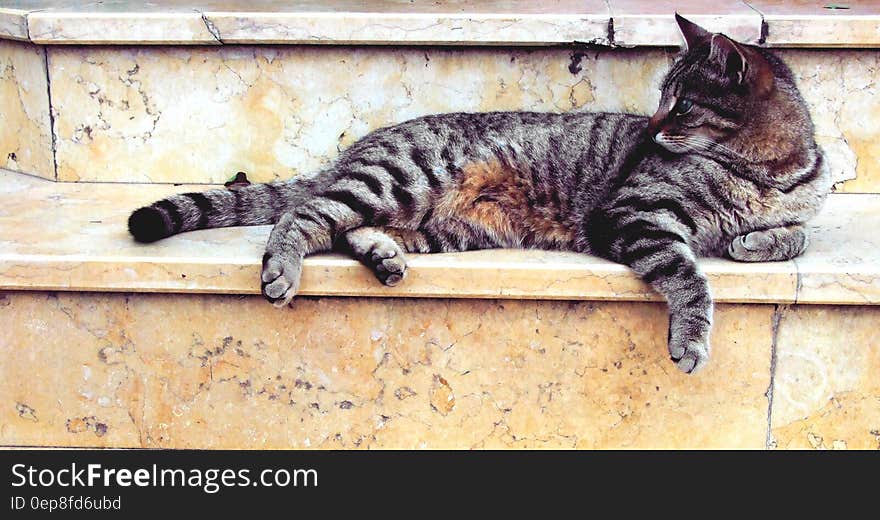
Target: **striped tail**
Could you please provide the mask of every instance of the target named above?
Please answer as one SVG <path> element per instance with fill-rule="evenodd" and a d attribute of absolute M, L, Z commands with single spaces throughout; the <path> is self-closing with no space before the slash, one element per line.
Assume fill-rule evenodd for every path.
<path fill-rule="evenodd" d="M 138 209 L 131 214 L 128 221 L 128 229 L 136 241 L 144 243 L 153 242 L 183 232 L 201 229 L 237 226 L 246 226 L 274 224 L 286 210 L 295 191 L 290 182 L 274 183 L 257 184 L 231 189 L 220 189 L 175 195 Z"/>

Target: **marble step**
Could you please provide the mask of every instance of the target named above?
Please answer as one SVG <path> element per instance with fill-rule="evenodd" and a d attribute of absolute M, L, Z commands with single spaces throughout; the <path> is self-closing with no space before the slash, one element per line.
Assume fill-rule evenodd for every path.
<path fill-rule="evenodd" d="M 128 0 L 81 2 L 70 0 L 0 1 L 0 37 L 46 44 L 181 44 L 204 45 L 271 43 L 296 44 L 541 45 L 576 43 L 593 43 L 622 46 L 676 46 L 680 39 L 671 15 L 676 11 L 712 29 L 741 39 L 779 46 L 836 47 L 875 47 L 880 45 L 880 7 L 873 1 L 858 0 L 841 3 L 722 0 L 710 3 L 693 0 L 554 0 L 539 2 L 528 0 L 455 0 L 428 2 L 401 0 L 279 2 L 275 0 L 196 0 L 190 1 L 160 0 L 147 3 Z"/>
<path fill-rule="evenodd" d="M 301 295 L 289 309 L 275 309 L 257 295 L 259 262 L 268 227 L 208 230 L 180 235 L 152 245 L 135 245 L 126 234 L 125 219 L 130 209 L 172 192 L 209 187 L 148 184 L 59 183 L 11 172 L 0 172 L 0 397 L 0 446 L 219 448 L 796 448 L 876 448 L 880 395 L 875 376 L 880 359 L 876 333 L 880 324 L 880 276 L 876 229 L 880 224 L 880 195 L 835 194 L 814 224 L 811 250 L 793 262 L 745 265 L 721 260 L 703 261 L 718 302 L 713 330 L 713 357 L 707 369 L 691 377 L 678 372 L 667 358 L 665 305 L 624 267 L 581 255 L 503 250 L 442 255 L 411 255 L 408 278 L 397 288 L 382 287 L 363 266 L 340 256 L 320 255 L 306 260 Z"/>
<path fill-rule="evenodd" d="M 181 190 L 199 190 L 213 187 L 145 184 L 60 183 L 4 171 L 0 175 L 0 290 L 108 291 L 184 293 L 259 294 L 258 278 L 262 253 L 271 226 L 217 229 L 186 233 L 149 245 L 133 243 L 125 224 L 131 210 Z M 382 286 L 367 269 L 354 260 L 338 255 L 317 255 L 306 259 L 301 290 L 303 295 L 383 297 L 562 299 L 659 301 L 659 297 L 625 267 L 585 255 L 536 251 L 493 250 L 452 254 L 410 255 L 406 282 L 394 288 Z M 748 264 L 709 258 L 701 262 L 719 302 L 736 302 L 880 305 L 880 240 L 874 230 L 880 227 L 880 195 L 832 194 L 823 212 L 816 218 L 811 231 L 811 246 L 805 255 L 788 262 Z"/>
<path fill-rule="evenodd" d="M 0 446 L 67 447 L 402 449 L 423 448 L 877 448 L 880 401 L 876 372 L 880 364 L 880 270 L 877 256 L 880 195 L 836 194 L 813 224 L 812 245 L 805 255 L 791 262 L 746 265 L 720 260 L 703 261 L 717 299 L 711 363 L 701 373 L 688 377 L 673 367 L 666 352 L 666 306 L 624 267 L 581 255 L 497 250 L 450 255 L 411 255 L 408 278 L 397 288 L 384 288 L 358 263 L 335 255 L 309 257 L 303 273 L 303 293 L 290 308 L 275 309 L 257 295 L 259 262 L 268 227 L 209 230 L 180 235 L 152 245 L 135 245 L 126 234 L 125 218 L 132 208 L 185 187 L 156 184 L 59 183 L 11 172 L 0 172 L 0 392 Z"/>

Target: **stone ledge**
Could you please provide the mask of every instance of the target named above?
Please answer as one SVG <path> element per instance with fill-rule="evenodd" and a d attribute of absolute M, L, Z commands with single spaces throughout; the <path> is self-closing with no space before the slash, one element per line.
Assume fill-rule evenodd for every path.
<path fill-rule="evenodd" d="M 0 5 L 0 38 L 7 39 L 29 41 L 27 22 L 28 11 L 20 9 L 10 8 Z"/>
<path fill-rule="evenodd" d="M 761 13 L 766 26 L 765 43 L 770 46 L 779 47 L 876 47 L 880 39 L 880 4 L 870 0 L 835 2 L 816 2 L 800 0 L 746 0 L 748 4 Z M 834 5 L 845 8 L 833 9 L 827 8 Z"/>
<path fill-rule="evenodd" d="M 212 187 L 140 184 L 61 184 L 10 172 L 0 172 L 0 290 L 113 291 L 179 293 L 256 294 L 260 261 L 270 226 L 208 230 L 180 235 L 152 245 L 135 244 L 126 233 L 125 222 L 130 210 L 172 193 Z M 367 269 L 351 259 L 336 255 L 319 255 L 306 259 L 301 295 L 465 298 L 553 299 L 656 301 L 660 298 L 623 266 L 576 253 L 489 250 L 455 254 L 410 255 L 407 280 L 395 289 L 381 286 Z M 823 212 L 813 223 L 811 250 L 793 262 L 744 264 L 718 259 L 701 261 L 718 302 L 880 304 L 880 238 L 872 232 L 880 226 L 880 195 L 834 194 Z"/>
<path fill-rule="evenodd" d="M 681 46 L 682 39 L 672 13 L 678 12 L 695 22 L 711 30 L 724 33 L 740 41 L 756 43 L 762 39 L 761 15 L 743 2 L 730 0 L 715 2 L 664 0 L 611 0 L 610 6 L 615 45 L 628 47 L 643 46 Z"/>
<path fill-rule="evenodd" d="M 87 4 L 70 0 L 27 0 L 14 2 L 0 1 L 0 38 L 27 40 L 42 44 L 210 44 L 233 43 L 472 45 L 547 45 L 581 43 L 627 46 L 676 46 L 681 41 L 671 14 L 676 10 L 711 29 L 743 40 L 790 47 L 875 47 L 880 44 L 880 7 L 870 2 L 847 2 L 848 9 L 828 9 L 810 2 L 749 1 L 729 0 L 708 4 L 694 1 L 598 0 L 560 0 L 538 3 L 528 0 L 506 1 L 467 1 L 415 3 L 393 0 L 356 1 L 338 0 L 289 3 L 276 1 L 204 0 L 186 3 L 164 0 L 151 3 L 150 7 L 128 0 Z"/>

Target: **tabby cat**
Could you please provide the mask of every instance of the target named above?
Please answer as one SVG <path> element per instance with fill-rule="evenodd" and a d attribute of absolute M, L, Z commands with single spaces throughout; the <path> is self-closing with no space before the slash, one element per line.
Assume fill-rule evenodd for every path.
<path fill-rule="evenodd" d="M 371 268 L 382 284 L 397 285 L 406 274 L 405 252 L 428 253 L 493 248 L 532 248 L 583 252 L 625 264 L 667 299 L 670 313 L 668 348 L 673 361 L 688 374 L 702 366 L 709 357 L 713 304 L 707 280 L 695 260 L 701 256 L 723 256 L 746 262 L 786 260 L 803 253 L 808 241 L 802 224 L 816 214 L 831 188 L 830 173 L 814 140 L 812 122 L 788 67 L 770 52 L 705 30 L 676 14 L 686 45 L 662 83 L 660 107 L 652 117 L 618 113 L 564 113 L 500 112 L 429 115 L 375 131 L 358 141 L 322 171 L 280 182 L 172 196 L 136 211 L 129 217 L 129 231 L 139 242 L 150 242 L 185 231 L 226 226 L 274 224 L 262 263 L 262 294 L 277 307 L 289 303 L 297 291 L 304 256 L 318 251 L 345 250 Z"/>

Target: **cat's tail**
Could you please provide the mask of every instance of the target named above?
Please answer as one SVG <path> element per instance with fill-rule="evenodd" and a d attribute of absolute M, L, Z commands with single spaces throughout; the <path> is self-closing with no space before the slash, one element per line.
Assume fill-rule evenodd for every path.
<path fill-rule="evenodd" d="M 256 184 L 230 189 L 220 189 L 174 195 L 138 209 L 131 214 L 128 221 L 129 231 L 136 241 L 146 243 L 153 242 L 182 232 L 209 228 L 262 225 L 274 224 L 293 202 L 294 197 L 299 190 L 292 181 Z"/>

